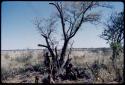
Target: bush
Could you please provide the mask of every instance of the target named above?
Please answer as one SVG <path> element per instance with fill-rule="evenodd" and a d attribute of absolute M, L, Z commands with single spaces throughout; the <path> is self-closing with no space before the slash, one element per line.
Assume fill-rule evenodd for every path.
<path fill-rule="evenodd" d="M 13 69 L 7 69 L 3 67 L 1 67 L 1 78 L 2 80 L 6 80 L 7 78 L 11 76 L 12 77 L 14 77 L 15 73 L 15 70 Z"/>
<path fill-rule="evenodd" d="M 9 59 L 10 57 L 7 53 L 4 55 L 5 59 Z"/>
<path fill-rule="evenodd" d="M 15 59 L 15 61 L 19 62 L 20 63 L 25 63 L 29 61 L 29 60 L 33 58 L 33 55 L 31 51 L 29 50 L 28 49 L 26 53 L 21 53 L 19 57 L 18 55 Z"/>
<path fill-rule="evenodd" d="M 15 60 L 16 61 L 20 63 L 24 63 L 28 61 L 33 57 L 30 55 L 21 54 L 21 56 L 16 57 Z"/>
<path fill-rule="evenodd" d="M 41 64 L 37 64 L 33 65 L 34 72 L 35 71 L 39 71 L 40 65 Z"/>
<path fill-rule="evenodd" d="M 5 79 L 9 76 L 8 73 L 7 69 L 6 69 L 2 67 L 1 68 L 1 79 L 3 80 L 7 80 Z"/>

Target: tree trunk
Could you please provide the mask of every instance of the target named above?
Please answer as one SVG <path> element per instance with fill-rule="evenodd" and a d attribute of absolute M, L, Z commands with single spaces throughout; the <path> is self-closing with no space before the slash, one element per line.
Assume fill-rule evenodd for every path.
<path fill-rule="evenodd" d="M 64 62 L 65 56 L 68 44 L 69 40 L 69 39 L 65 41 L 63 46 L 60 58 L 59 63 L 60 63 L 60 67 Z"/>

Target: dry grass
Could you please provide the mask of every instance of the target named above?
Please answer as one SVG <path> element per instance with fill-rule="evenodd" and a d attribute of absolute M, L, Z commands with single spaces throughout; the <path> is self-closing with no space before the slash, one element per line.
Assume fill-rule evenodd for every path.
<path fill-rule="evenodd" d="M 8 53 L 6 54 L 2 54 L 1 59 L 1 68 L 2 76 L 1 74 L 2 82 L 5 83 L 34 83 L 35 81 L 35 76 L 37 76 L 41 79 L 39 79 L 39 83 L 42 83 L 42 79 L 45 75 L 43 69 L 43 54 L 39 52 L 40 53 L 26 52 L 25 53 L 21 53 L 15 56 L 18 56 L 16 57 L 12 57 L 14 56 Z M 84 51 L 82 52 L 73 52 L 71 55 L 72 59 L 72 63 L 77 67 L 81 67 L 84 68 L 88 68 L 87 69 L 86 72 L 88 72 L 91 76 L 91 78 L 89 79 L 79 79 L 75 81 L 63 80 L 65 81 L 59 80 L 55 82 L 58 83 L 118 83 L 114 81 L 115 75 L 114 71 L 112 66 L 110 57 L 112 54 L 111 52 L 107 54 L 108 53 L 102 52 L 90 52 Z M 91 71 L 86 65 L 86 61 L 90 67 L 94 62 L 95 60 L 98 61 L 98 65 L 104 64 L 107 68 L 107 69 L 101 67 L 98 72 L 99 78 L 98 77 L 97 80 L 95 80 Z M 120 70 L 120 75 L 123 76 L 123 56 L 122 54 L 120 58 L 116 63 Z M 33 69 L 33 71 L 26 70 L 28 69 L 32 70 L 29 67 L 30 65 Z M 102 81 L 100 78 L 101 78 L 105 81 Z"/>

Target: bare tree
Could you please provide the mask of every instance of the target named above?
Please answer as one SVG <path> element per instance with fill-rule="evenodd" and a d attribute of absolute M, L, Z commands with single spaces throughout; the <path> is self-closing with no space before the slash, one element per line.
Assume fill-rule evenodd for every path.
<path fill-rule="evenodd" d="M 99 7 L 100 6 L 105 7 L 109 7 L 111 6 L 103 3 L 90 1 L 91 2 L 63 2 L 65 3 L 60 2 L 50 3 L 52 5 L 57 9 L 57 15 L 61 22 L 62 30 L 63 32 L 64 42 L 61 53 L 59 63 L 60 61 L 60 67 L 64 62 L 64 60 L 67 47 L 69 42 L 76 34 L 80 28 L 83 23 L 87 22 L 94 23 L 99 21 L 100 19 L 100 13 L 98 12 L 92 12 L 93 9 L 94 11 L 94 9 Z"/>
<path fill-rule="evenodd" d="M 109 5 L 103 4 L 99 3 L 101 2 L 95 2 L 91 1 L 89 2 L 56 2 L 48 3 L 51 5 L 55 7 L 57 11 L 57 13 L 54 18 L 48 19 L 46 22 L 46 20 L 44 21 L 48 24 L 46 26 L 45 24 L 41 26 L 41 21 L 37 21 L 36 24 L 36 25 L 40 32 L 42 36 L 45 40 L 46 41 L 46 45 L 42 45 L 40 44 L 37 46 L 41 46 L 47 48 L 49 50 L 50 54 L 52 57 L 53 62 L 57 64 L 56 65 L 54 64 L 57 68 L 58 66 L 58 71 L 61 71 L 61 74 L 65 65 L 69 59 L 68 58 L 65 62 L 66 55 L 66 52 L 68 45 L 70 41 L 76 34 L 81 27 L 83 23 L 87 22 L 94 23 L 99 21 L 100 19 L 100 13 L 98 12 L 93 12 L 93 10 L 101 6 L 104 7 L 109 7 Z M 62 30 L 63 34 L 63 40 L 64 42 L 62 47 L 61 52 L 59 55 L 57 51 L 57 46 L 54 47 L 54 49 L 52 49 L 52 44 L 54 44 L 50 37 L 53 32 L 55 25 L 56 22 L 55 17 L 60 20 Z M 60 75 L 60 72 L 59 73 Z"/>

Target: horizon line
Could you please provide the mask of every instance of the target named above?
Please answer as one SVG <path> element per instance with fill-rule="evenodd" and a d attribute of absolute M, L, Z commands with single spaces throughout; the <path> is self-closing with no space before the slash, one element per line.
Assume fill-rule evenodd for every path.
<path fill-rule="evenodd" d="M 5 51 L 18 50 L 44 50 L 46 48 L 39 49 L 33 48 L 35 49 L 25 48 L 23 49 L 6 49 L 2 50 L 1 48 L 1 51 Z M 107 48 L 111 48 L 109 47 L 89 47 L 87 48 L 72 48 L 75 49 L 94 49 Z M 70 48 L 69 47 L 69 49 L 70 49 Z M 60 50 L 60 49 L 59 48 L 59 50 Z"/>

